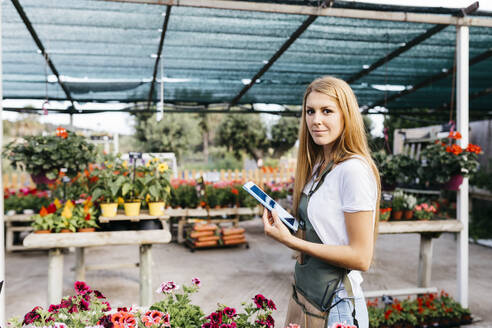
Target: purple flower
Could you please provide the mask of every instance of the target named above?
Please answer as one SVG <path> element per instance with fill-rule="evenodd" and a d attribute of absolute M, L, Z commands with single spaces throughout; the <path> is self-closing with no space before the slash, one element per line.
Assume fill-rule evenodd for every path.
<path fill-rule="evenodd" d="M 267 302 L 267 300 L 262 294 L 258 294 L 253 298 L 255 305 L 256 303 L 257 308 L 259 308 L 263 309 L 265 306 Z"/>
<path fill-rule="evenodd" d="M 109 303 L 109 302 L 104 301 L 101 303 L 106 305 L 106 308 L 102 311 L 106 312 L 111 311 L 111 307 Z"/>
<path fill-rule="evenodd" d="M 61 301 L 60 308 L 69 308 L 72 304 L 71 300 L 69 299 L 64 299 Z"/>
<path fill-rule="evenodd" d="M 208 322 L 203 324 L 202 324 L 201 328 L 213 328 L 214 326 L 212 323 Z"/>
<path fill-rule="evenodd" d="M 113 328 L 114 325 L 113 324 L 111 320 L 111 315 L 105 315 L 99 319 L 98 324 L 104 327 L 105 328 Z"/>
<path fill-rule="evenodd" d="M 236 314 L 236 310 L 233 308 L 229 307 L 225 307 L 223 310 L 223 314 L 227 316 L 229 318 L 233 318 Z"/>
<path fill-rule="evenodd" d="M 196 278 L 192 278 L 192 284 L 198 287 L 202 286 L 201 285 L 201 282 L 199 278 L 195 277 Z"/>
<path fill-rule="evenodd" d="M 94 292 L 94 295 L 97 296 L 95 297 L 99 299 L 106 298 L 100 291 L 96 290 L 92 291 Z"/>
<path fill-rule="evenodd" d="M 268 327 L 274 327 L 274 324 L 275 322 L 272 316 L 271 318 L 271 315 L 268 315 L 266 319 L 266 324 L 267 322 Z"/>
<path fill-rule="evenodd" d="M 276 310 L 276 306 L 274 302 L 273 303 L 273 299 L 272 301 L 271 299 L 267 301 L 267 307 L 272 310 Z"/>
<path fill-rule="evenodd" d="M 213 325 L 214 324 L 218 324 L 222 323 L 222 312 L 213 312 L 207 317 Z"/>
<path fill-rule="evenodd" d="M 83 295 L 89 292 L 91 292 L 90 288 L 85 282 L 81 281 L 76 281 L 74 285 L 75 290 L 78 295 Z"/>
<path fill-rule="evenodd" d="M 165 283 L 161 283 L 160 287 L 155 291 L 158 293 L 164 293 L 168 294 L 179 288 L 179 287 L 176 283 L 172 281 L 169 281 Z"/>
<path fill-rule="evenodd" d="M 42 308 L 38 306 L 36 306 L 29 312 L 24 316 L 23 324 L 27 325 L 30 324 L 34 323 L 34 321 L 40 318 L 40 316 L 37 312 L 38 309 L 42 310 Z"/>
<path fill-rule="evenodd" d="M 56 313 L 60 312 L 57 310 L 59 310 L 61 306 L 59 305 L 51 304 L 49 307 L 48 312 Z"/>

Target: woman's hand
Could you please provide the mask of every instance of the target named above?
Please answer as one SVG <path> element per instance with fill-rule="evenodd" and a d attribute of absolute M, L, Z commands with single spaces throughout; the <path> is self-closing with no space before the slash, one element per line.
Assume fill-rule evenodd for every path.
<path fill-rule="evenodd" d="M 265 208 L 262 218 L 263 219 L 264 227 L 265 234 L 288 246 L 288 242 L 292 236 L 289 230 L 283 223 L 278 216 L 277 212 L 274 210 L 271 212 Z"/>

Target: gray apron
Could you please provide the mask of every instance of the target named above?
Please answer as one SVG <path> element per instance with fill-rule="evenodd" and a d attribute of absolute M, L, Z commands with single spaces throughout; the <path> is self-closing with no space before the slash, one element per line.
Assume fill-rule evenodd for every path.
<path fill-rule="evenodd" d="M 339 290 L 339 287 L 342 281 L 347 285 L 352 293 L 350 283 L 347 277 L 348 269 L 335 266 L 315 257 L 310 256 L 301 252 L 300 261 L 296 262 L 294 278 L 295 282 L 293 298 L 297 301 L 298 297 L 297 293 L 301 294 L 304 298 L 323 314 L 323 318 L 327 321 L 330 309 L 339 303 L 332 304 L 334 297 Z M 298 208 L 299 228 L 300 232 L 299 237 L 310 242 L 322 244 L 321 240 L 317 234 L 310 221 L 307 212 L 308 205 L 311 197 L 319 188 L 322 184 L 326 176 L 330 171 L 333 165 L 332 161 L 322 173 L 318 182 L 314 181 L 311 189 L 308 194 L 302 193 Z M 354 307 L 354 323 L 357 327 L 357 322 L 355 319 L 355 305 Z M 319 316 L 313 313 L 312 315 Z"/>

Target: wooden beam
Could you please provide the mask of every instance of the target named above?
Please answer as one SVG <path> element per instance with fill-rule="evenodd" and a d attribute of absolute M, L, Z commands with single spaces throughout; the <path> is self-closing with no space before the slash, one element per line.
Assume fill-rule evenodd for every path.
<path fill-rule="evenodd" d="M 426 40 L 442 30 L 448 26 L 445 25 L 436 25 L 424 33 L 416 37 L 402 46 L 396 49 L 386 56 L 380 59 L 371 65 L 366 69 L 364 69 L 353 75 L 345 81 L 349 84 L 357 80 L 375 70 L 394 58 L 418 44 Z"/>
<path fill-rule="evenodd" d="M 155 85 L 155 84 L 157 73 L 158 68 L 161 57 L 165 36 L 167 29 L 172 6 L 167 6 L 166 11 L 165 18 L 163 24 L 161 36 L 157 53 L 157 57 L 155 63 L 153 73 L 153 78 L 151 84 L 151 86 L 149 92 L 147 106 L 147 110 L 150 110 L 150 106 L 152 101 L 152 96 Z"/>
<path fill-rule="evenodd" d="M 384 97 L 364 109 L 363 113 L 367 113 L 369 109 L 371 109 L 375 107 L 382 106 L 389 102 L 401 97 L 412 93 L 435 82 L 444 78 L 452 74 L 456 68 L 455 64 L 454 66 L 442 72 L 436 74 L 418 83 L 411 88 L 410 89 L 406 89 L 388 97 Z M 476 56 L 469 60 L 469 67 L 488 58 L 492 56 L 492 49 L 490 49 Z"/>
<path fill-rule="evenodd" d="M 70 91 L 66 85 L 61 81 L 60 75 L 50 58 L 45 48 L 33 27 L 30 21 L 18 0 L 11 0 L 18 13 L 39 49 L 48 66 L 49 66 L 53 74 L 57 77 L 57 81 L 63 90 L 65 94 L 67 99 L 71 102 L 71 106 L 68 110 L 72 114 L 75 108 L 73 99 Z M 65 109 L 63 112 L 68 112 Z"/>
<path fill-rule="evenodd" d="M 72 233 L 30 234 L 23 241 L 25 248 L 51 249 L 56 248 L 79 247 L 107 246 L 116 245 L 141 244 L 154 244 L 169 243 L 171 240 L 170 232 L 165 230 L 144 230 L 140 231 L 119 231 L 97 232 L 84 232 Z"/>
<path fill-rule="evenodd" d="M 149 4 L 156 5 L 164 5 L 218 9 L 251 11 L 271 13 L 324 16 L 350 18 L 405 22 L 416 23 L 477 26 L 492 27 L 492 18 L 486 17 L 454 17 L 450 15 L 413 13 L 397 11 L 393 12 L 372 10 L 346 9 L 338 8 L 320 8 L 312 6 L 281 4 L 265 3 L 245 1 L 219 0 L 116 0 L 98 0 L 102 1 Z"/>
<path fill-rule="evenodd" d="M 234 97 L 230 104 L 230 107 L 235 106 L 246 92 L 253 86 L 256 82 L 275 62 L 297 39 L 316 19 L 318 17 L 313 15 L 308 17 L 297 29 L 289 38 L 261 69 L 251 80 L 248 84 L 243 87 L 243 88 L 236 97 Z"/>
<path fill-rule="evenodd" d="M 436 232 L 459 232 L 463 230 L 463 225 L 457 220 L 439 220 L 423 221 L 403 221 L 399 222 L 395 221 L 389 222 L 379 222 L 379 233 L 383 234 L 415 233 Z"/>

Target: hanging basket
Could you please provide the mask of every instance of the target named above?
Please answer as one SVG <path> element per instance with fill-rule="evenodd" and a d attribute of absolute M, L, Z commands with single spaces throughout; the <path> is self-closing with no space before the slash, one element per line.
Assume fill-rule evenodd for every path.
<path fill-rule="evenodd" d="M 451 178 L 451 179 L 443 185 L 442 189 L 446 190 L 457 191 L 459 190 L 459 188 L 463 181 L 463 176 L 461 175 L 456 175 L 452 177 Z"/>
<path fill-rule="evenodd" d="M 51 184 L 55 182 L 57 180 L 55 179 L 50 179 L 46 177 L 45 173 L 41 173 L 34 175 L 35 174 L 31 174 L 31 178 L 33 182 L 37 185 L 44 184 Z"/>

